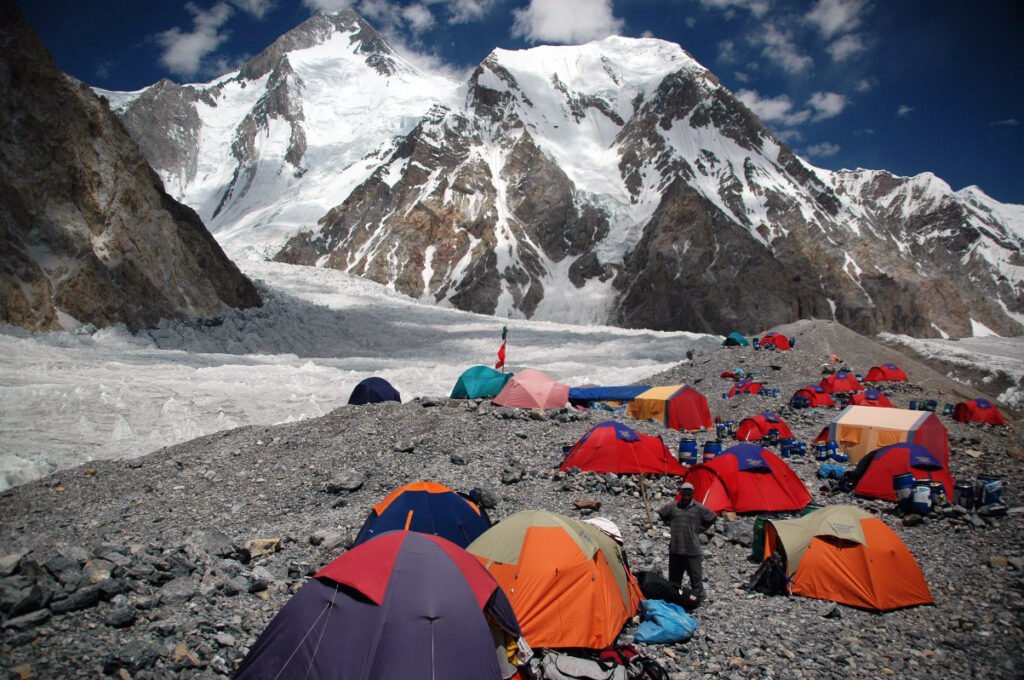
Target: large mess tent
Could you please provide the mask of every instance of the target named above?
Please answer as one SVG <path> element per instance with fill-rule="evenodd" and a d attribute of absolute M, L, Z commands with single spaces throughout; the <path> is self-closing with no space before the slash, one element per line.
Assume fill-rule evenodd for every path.
<path fill-rule="evenodd" d="M 817 510 L 799 519 L 787 520 L 771 520 L 765 523 L 765 559 L 777 550 L 783 554 L 791 593 L 796 595 L 832 601 L 875 611 L 884 611 L 933 602 L 930 591 L 918 564 L 899 536 L 880 519 L 857 507 L 848 505 L 837 505 Z"/>
<path fill-rule="evenodd" d="M 944 467 L 949 467 L 950 451 L 947 430 L 934 413 L 894 408 L 879 408 L 855 405 L 846 407 L 817 437 L 816 441 L 835 440 L 842 450 L 849 455 L 850 461 L 856 463 L 870 452 L 888 445 L 904 442 L 916 443 L 928 449 Z"/>
<path fill-rule="evenodd" d="M 642 595 L 634 578 L 625 565 L 621 549 L 613 539 L 594 526 L 547 511 L 536 510 L 517 513 L 500 522 L 479 537 L 467 549 L 487 568 L 508 595 L 527 642 L 532 648 L 579 648 L 602 649 L 614 643 L 625 623 L 636 614 Z"/>
<path fill-rule="evenodd" d="M 629 416 L 638 419 L 651 419 L 662 423 L 671 430 L 695 431 L 713 428 L 713 424 L 707 399 L 700 392 L 689 386 L 680 385 L 653 387 L 637 396 L 630 403 L 627 410 Z"/>

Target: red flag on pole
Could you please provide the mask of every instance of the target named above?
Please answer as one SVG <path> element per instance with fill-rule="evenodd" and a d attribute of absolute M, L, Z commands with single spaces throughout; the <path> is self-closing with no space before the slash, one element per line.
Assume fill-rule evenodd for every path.
<path fill-rule="evenodd" d="M 502 369 L 504 366 L 506 357 L 507 339 L 508 329 L 505 325 L 502 332 L 502 344 L 497 352 L 498 360 L 495 365 L 495 369 Z"/>

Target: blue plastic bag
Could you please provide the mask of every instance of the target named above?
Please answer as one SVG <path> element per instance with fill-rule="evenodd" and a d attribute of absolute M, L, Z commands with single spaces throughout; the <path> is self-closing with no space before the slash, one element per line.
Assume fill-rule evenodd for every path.
<path fill-rule="evenodd" d="M 639 624 L 633 641 L 645 643 L 660 643 L 679 642 L 687 640 L 695 633 L 697 626 L 697 621 L 684 610 L 681 606 L 660 600 L 647 599 L 640 602 L 643 621 Z"/>

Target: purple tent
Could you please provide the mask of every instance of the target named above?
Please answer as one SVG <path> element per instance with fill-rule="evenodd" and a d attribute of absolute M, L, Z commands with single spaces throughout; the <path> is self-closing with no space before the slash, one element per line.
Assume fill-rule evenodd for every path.
<path fill-rule="evenodd" d="M 392 531 L 376 537 L 340 556 L 302 587 L 266 627 L 240 666 L 236 679 L 296 678 L 351 680 L 433 680 L 500 680 L 511 675 L 511 665 L 499 663 L 498 646 L 505 637 L 519 638 L 519 626 L 508 599 L 491 576 L 475 558 L 456 545 L 439 537 L 406 531 Z M 493 631 L 484 612 L 498 626 Z"/>

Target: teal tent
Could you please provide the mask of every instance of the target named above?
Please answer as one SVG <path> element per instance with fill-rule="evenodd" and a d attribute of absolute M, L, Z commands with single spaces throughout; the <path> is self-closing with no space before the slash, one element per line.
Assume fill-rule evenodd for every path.
<path fill-rule="evenodd" d="M 731 332 L 723 342 L 723 346 L 749 346 L 749 341 L 742 335 L 737 332 Z"/>
<path fill-rule="evenodd" d="M 486 366 L 477 365 L 469 368 L 459 377 L 451 393 L 451 398 L 493 398 L 501 391 L 507 381 L 512 377 L 513 373 L 504 373 Z"/>

